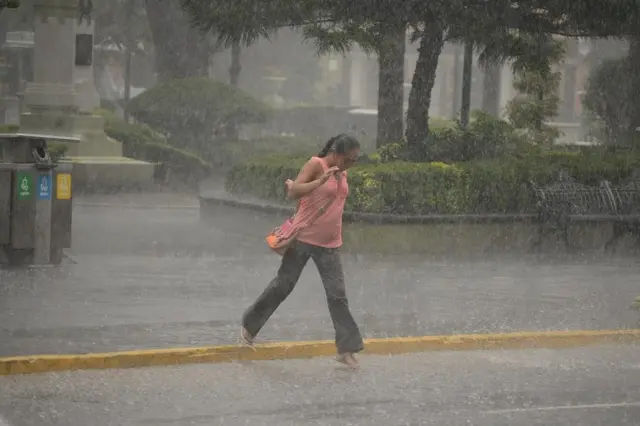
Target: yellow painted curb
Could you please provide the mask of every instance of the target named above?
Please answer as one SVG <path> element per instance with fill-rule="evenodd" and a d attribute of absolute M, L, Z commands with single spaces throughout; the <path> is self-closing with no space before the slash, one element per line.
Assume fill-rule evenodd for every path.
<path fill-rule="evenodd" d="M 215 363 L 219 362 L 308 358 L 335 355 L 334 341 L 304 341 L 271 343 L 256 345 L 255 349 L 233 345 L 196 348 L 181 348 L 73 355 L 40 355 L 0 358 L 0 375 L 31 374 L 58 371 L 159 366 L 198 363 Z M 370 339 L 365 341 L 365 354 L 389 355 L 415 352 L 447 350 L 510 349 L 535 348 L 564 348 L 606 343 L 640 343 L 640 329 L 623 330 L 527 332 L 498 334 L 478 334 Z"/>

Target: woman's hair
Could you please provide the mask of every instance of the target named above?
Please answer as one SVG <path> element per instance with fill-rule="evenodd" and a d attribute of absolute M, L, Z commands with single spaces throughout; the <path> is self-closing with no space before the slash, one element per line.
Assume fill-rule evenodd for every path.
<path fill-rule="evenodd" d="M 334 152 L 338 154 L 344 154 L 355 149 L 360 148 L 359 142 L 353 137 L 346 134 L 340 134 L 336 136 L 329 139 L 324 147 L 321 151 L 317 156 L 321 158 L 326 157 L 330 152 Z"/>

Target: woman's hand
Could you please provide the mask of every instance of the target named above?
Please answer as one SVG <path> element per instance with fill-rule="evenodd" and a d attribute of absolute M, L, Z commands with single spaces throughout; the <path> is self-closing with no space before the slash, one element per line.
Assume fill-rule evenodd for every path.
<path fill-rule="evenodd" d="M 338 167 L 331 167 L 324 173 L 321 176 L 318 180 L 319 180 L 320 184 L 324 184 L 329 178 L 335 175 L 340 172 L 340 168 Z"/>
<path fill-rule="evenodd" d="M 338 167 L 332 167 L 325 171 L 320 163 L 320 162 L 309 160 L 301 170 L 295 181 L 291 182 L 289 180 L 285 181 L 288 198 L 297 200 L 309 194 L 322 185 L 332 176 L 341 171 Z"/>

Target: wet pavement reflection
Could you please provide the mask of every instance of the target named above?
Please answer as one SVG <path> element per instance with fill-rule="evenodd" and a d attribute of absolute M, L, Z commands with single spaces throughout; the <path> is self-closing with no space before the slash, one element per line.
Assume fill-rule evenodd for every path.
<path fill-rule="evenodd" d="M 585 348 L 560 350 L 437 352 L 388 357 L 380 356 L 361 356 L 362 370 L 353 374 L 328 358 L 304 360 L 268 361 L 122 370 L 71 372 L 28 376 L 0 377 L 0 415 L 11 426 L 91 426 L 168 425 L 179 426 L 250 425 L 254 426 L 341 425 L 528 426 L 605 425 L 628 426 L 637 425 L 640 417 L 640 367 L 637 356 L 638 346 L 598 346 Z"/>
<path fill-rule="evenodd" d="M 0 270 L 0 356 L 43 353 L 76 353 L 147 348 L 235 343 L 242 311 L 254 300 L 277 270 L 279 258 L 266 250 L 262 237 L 278 220 L 277 216 L 221 207 L 219 215 L 202 224 L 196 209 L 145 209 L 75 206 L 73 244 L 69 259 L 57 270 Z M 637 327 L 639 315 L 628 307 L 637 295 L 640 267 L 634 259 L 583 260 L 491 259 L 476 261 L 431 259 L 418 255 L 377 256 L 376 254 L 344 255 L 348 294 L 352 310 L 366 337 L 400 336 L 549 329 L 599 329 Z M 333 339 L 333 333 L 320 280 L 313 266 L 309 265 L 292 295 L 281 307 L 260 334 L 262 340 Z"/>

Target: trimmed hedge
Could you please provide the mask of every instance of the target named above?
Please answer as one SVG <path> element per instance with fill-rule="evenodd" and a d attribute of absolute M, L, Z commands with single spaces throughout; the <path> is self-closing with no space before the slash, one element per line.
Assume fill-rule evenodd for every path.
<path fill-rule="evenodd" d="M 310 156 L 320 151 L 324 144 L 313 140 L 287 136 L 271 136 L 257 139 L 230 141 L 222 142 L 216 149 L 211 161 L 217 168 L 227 171 L 236 165 L 241 164 L 252 158 L 285 154 L 301 157 Z"/>
<path fill-rule="evenodd" d="M 526 152 L 535 149 L 510 123 L 480 111 L 474 111 L 468 128 L 462 128 L 460 122 L 445 120 L 430 120 L 430 130 L 428 138 L 417 146 L 408 146 L 405 141 L 381 147 L 378 151 L 382 162 L 390 162 L 399 160 L 453 163 L 480 160 L 494 159 Z"/>
<path fill-rule="evenodd" d="M 124 156 L 149 162 L 158 163 L 167 171 L 178 176 L 182 180 L 188 182 L 197 182 L 208 176 L 213 171 L 213 166 L 195 154 L 169 145 L 164 137 L 155 132 L 148 126 L 141 124 L 129 124 L 107 111 L 98 111 L 105 119 L 105 133 L 110 137 L 122 143 Z"/>
<path fill-rule="evenodd" d="M 581 182 L 592 184 L 604 179 L 617 183 L 629 177 L 640 162 L 637 156 L 607 154 L 598 150 L 587 152 L 570 152 L 542 151 L 518 157 L 447 164 L 438 162 L 428 163 L 413 163 L 400 161 L 359 165 L 349 171 L 350 195 L 346 205 L 349 210 L 371 213 L 412 214 L 510 213 L 530 213 L 535 211 L 535 201 L 529 186 L 531 180 L 544 184 L 554 181 L 561 170 L 566 170 Z M 295 177 L 308 157 L 282 156 L 269 156 L 248 161 L 231 169 L 227 176 L 226 186 L 228 191 L 235 194 L 246 194 L 265 199 L 281 201 L 285 198 L 284 180 Z"/>
<path fill-rule="evenodd" d="M 468 212 L 474 209 L 472 205 L 474 198 L 471 194 L 475 185 L 467 170 L 459 165 L 450 165 L 442 163 L 422 163 L 396 162 L 380 164 L 372 163 L 355 167 L 349 171 L 350 194 L 346 209 L 371 213 L 412 214 L 456 214 Z M 231 169 L 227 176 L 226 189 L 233 194 L 246 194 L 265 199 L 280 201 L 285 198 L 284 180 L 295 177 L 307 158 L 272 156 L 252 160 Z M 485 180 L 492 180 L 491 175 L 487 174 Z"/>
<path fill-rule="evenodd" d="M 290 155 L 283 155 L 281 156 L 273 155 L 251 159 L 245 162 L 232 167 L 228 173 L 225 183 L 226 190 L 232 193 L 237 193 L 247 194 L 266 199 L 277 200 L 281 200 L 286 196 L 284 182 L 288 179 L 296 176 L 300 169 L 305 164 L 305 158 L 298 157 Z"/>

